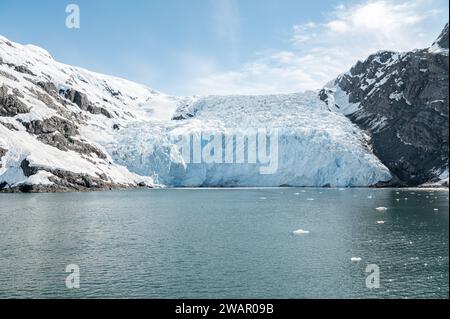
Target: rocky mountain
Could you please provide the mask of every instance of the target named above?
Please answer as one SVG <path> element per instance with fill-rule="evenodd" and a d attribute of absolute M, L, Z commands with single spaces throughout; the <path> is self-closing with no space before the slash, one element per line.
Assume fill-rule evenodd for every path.
<path fill-rule="evenodd" d="M 415 186 L 425 184 L 448 184 L 449 124 L 449 28 L 447 23 L 442 33 L 430 48 L 415 50 L 411 52 L 398 52 L 382 51 L 372 55 L 366 61 L 360 61 L 349 71 L 328 84 L 319 94 L 321 99 L 326 102 L 330 110 L 344 114 L 355 124 L 370 135 L 373 152 L 390 170 L 395 178 L 386 185 Z"/>
<path fill-rule="evenodd" d="M 153 186 L 154 182 L 151 177 L 138 175 L 115 163 L 103 146 L 114 139 L 114 135 L 125 126 L 150 119 L 160 119 L 169 118 L 176 107 L 178 100 L 137 84 L 121 79 L 103 75 L 56 62 L 46 50 L 30 45 L 20 45 L 0 36 L 0 189 L 4 191 L 62 191 Z"/>
<path fill-rule="evenodd" d="M 429 48 L 406 53 L 380 52 L 357 64 L 347 73 L 343 74 L 320 91 L 284 95 L 240 96 L 173 97 L 123 79 L 96 73 L 56 62 L 46 50 L 30 45 L 20 45 L 0 36 L 0 191 L 7 192 L 75 191 L 137 187 L 174 186 L 302 186 L 337 187 L 387 185 L 405 186 L 448 182 L 448 25 L 436 42 Z M 255 163 L 250 161 L 252 132 L 257 128 L 277 132 L 277 152 L 269 164 L 276 168 L 269 174 L 262 174 L 260 158 L 269 156 L 258 152 Z M 199 163 L 189 163 L 175 138 L 182 136 L 201 137 L 200 147 L 209 145 L 203 134 L 220 136 L 219 143 L 201 155 L 210 158 Z M 237 160 L 239 150 L 248 162 L 231 165 L 224 158 Z M 235 155 L 226 155 L 230 145 L 235 147 Z M 238 144 L 237 135 L 250 133 Z"/>

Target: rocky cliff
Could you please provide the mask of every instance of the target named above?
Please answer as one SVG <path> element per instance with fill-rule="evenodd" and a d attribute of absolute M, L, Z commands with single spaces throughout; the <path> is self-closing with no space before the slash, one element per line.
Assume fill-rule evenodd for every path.
<path fill-rule="evenodd" d="M 352 69 L 327 85 L 319 94 L 320 98 L 326 102 L 331 111 L 343 113 L 371 136 L 371 146 L 375 154 L 391 171 L 395 178 L 387 185 L 415 186 L 426 184 L 448 184 L 449 124 L 449 28 L 447 24 L 441 34 L 431 47 L 404 53 L 384 51 L 371 55 L 367 60 L 358 62 Z"/>

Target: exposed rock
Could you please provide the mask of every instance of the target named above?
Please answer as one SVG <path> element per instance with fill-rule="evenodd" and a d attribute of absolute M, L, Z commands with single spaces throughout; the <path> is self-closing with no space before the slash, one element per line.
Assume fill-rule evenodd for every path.
<path fill-rule="evenodd" d="M 373 151 L 397 178 L 392 182 L 396 185 L 416 186 L 434 181 L 448 168 L 449 138 L 449 55 L 436 53 L 426 49 L 406 53 L 380 52 L 371 56 L 364 62 L 359 62 L 347 73 L 335 80 L 332 86 L 321 91 L 319 97 L 327 103 L 329 108 L 343 112 L 358 126 L 370 134 Z M 448 49 L 448 24 L 437 42 Z M 335 96 L 340 89 L 348 98 L 348 102 Z"/>
<path fill-rule="evenodd" d="M 5 156 L 7 152 L 7 150 L 0 147 L 0 168 L 2 168 L 2 163 L 1 161 L 3 156 Z"/>
<path fill-rule="evenodd" d="M 21 114 L 26 114 L 31 110 L 24 103 L 19 100 L 18 96 L 12 94 L 8 94 L 8 88 L 4 85 L 0 87 L 0 116 L 12 117 Z"/>
<path fill-rule="evenodd" d="M 21 66 L 14 66 L 15 71 L 19 72 L 20 73 L 29 74 L 27 75 L 37 76 L 34 73 L 25 66 L 23 65 L 19 65 Z"/>
<path fill-rule="evenodd" d="M 447 23 L 442 32 L 438 38 L 433 45 L 433 46 L 437 45 L 442 48 L 447 49 L 449 49 L 449 24 Z"/>
<path fill-rule="evenodd" d="M 178 115 L 173 117 L 172 120 L 178 121 L 185 120 L 191 118 L 195 117 L 194 116 L 194 115 L 187 113 L 189 114 Z"/>
<path fill-rule="evenodd" d="M 44 120 L 35 120 L 28 123 L 24 123 L 25 127 L 29 133 L 38 135 L 41 134 L 48 134 L 58 132 L 65 136 L 74 136 L 78 134 L 78 130 L 76 126 L 71 122 L 65 119 L 55 116 Z"/>
<path fill-rule="evenodd" d="M 11 74 L 4 71 L 0 70 L 0 77 L 4 77 L 10 80 L 17 82 L 19 81 L 16 77 Z"/>
<path fill-rule="evenodd" d="M 9 129 L 9 130 L 18 131 L 17 127 L 14 125 L 10 123 L 0 121 L 0 125 L 2 125 Z"/>
<path fill-rule="evenodd" d="M 53 117 L 45 120 L 37 120 L 27 123 L 23 123 L 28 133 L 37 135 L 38 140 L 44 143 L 52 146 L 64 151 L 72 150 L 78 153 L 88 155 L 95 154 L 102 159 L 106 159 L 107 157 L 104 153 L 95 146 L 80 140 L 73 137 L 78 134 L 78 130 L 75 124 L 59 117 Z"/>
<path fill-rule="evenodd" d="M 37 137 L 40 141 L 46 144 L 50 145 L 59 149 L 63 151 L 67 151 L 69 150 L 74 151 L 78 153 L 83 154 L 90 156 L 91 154 L 95 154 L 101 159 L 105 159 L 108 157 L 95 146 L 85 142 L 79 140 L 72 137 L 63 135 L 58 132 L 51 134 L 42 134 Z"/>
<path fill-rule="evenodd" d="M 91 103 L 90 102 L 85 94 L 76 90 L 72 89 L 70 89 L 63 91 L 59 92 L 67 99 L 78 106 L 79 108 L 92 114 L 101 114 L 109 118 L 112 118 L 112 115 L 104 108 L 96 106 Z"/>
<path fill-rule="evenodd" d="M 21 167 L 23 172 L 26 177 L 29 177 L 36 174 L 39 170 L 37 168 L 33 167 L 30 166 L 30 162 L 26 159 L 24 159 L 21 163 Z"/>
<path fill-rule="evenodd" d="M 37 85 L 41 88 L 48 94 L 55 99 L 62 102 L 63 101 L 60 97 L 58 93 L 58 89 L 56 87 L 54 83 L 50 82 L 44 82 L 40 81 L 42 82 L 37 82 L 36 85 Z"/>

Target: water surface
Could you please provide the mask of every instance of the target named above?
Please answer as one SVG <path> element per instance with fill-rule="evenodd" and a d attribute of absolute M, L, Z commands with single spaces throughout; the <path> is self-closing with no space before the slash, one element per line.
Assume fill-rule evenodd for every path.
<path fill-rule="evenodd" d="M 449 208 L 448 191 L 428 190 L 362 189 L 282 189 L 185 189 L 55 194 L 0 194 L 0 298 L 18 297 L 23 298 L 448 298 L 449 294 L 449 233 Z M 70 291 L 65 285 L 67 264 L 79 264 L 81 275 L 81 287 Z M 380 269 L 380 289 L 366 288 L 366 266 L 375 263 Z M 300 229 L 307 230 L 308 234 L 297 236 L 291 232 Z M 351 262 L 352 257 L 362 258 L 360 262 Z M 376 207 L 386 207 L 388 211 L 377 211 Z"/>

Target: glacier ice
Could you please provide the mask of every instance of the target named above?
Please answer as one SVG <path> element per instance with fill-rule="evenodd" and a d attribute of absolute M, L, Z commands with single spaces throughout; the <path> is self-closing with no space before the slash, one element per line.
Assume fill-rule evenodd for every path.
<path fill-rule="evenodd" d="M 140 175 L 151 176 L 157 183 L 169 186 L 192 187 L 270 187 L 274 186 L 345 187 L 367 186 L 392 179 L 389 171 L 371 152 L 367 144 L 366 136 L 343 115 L 329 111 L 326 106 L 317 96 L 316 91 L 296 94 L 263 96 L 212 96 L 194 99 L 182 104 L 175 114 L 189 114 L 186 120 L 162 120 L 158 119 L 135 123 L 115 133 L 116 137 L 104 146 L 118 164 L 125 166 L 131 171 Z M 277 169 L 273 174 L 261 174 L 261 163 L 240 163 L 212 162 L 188 163 L 175 139 L 180 136 L 201 136 L 206 132 L 222 136 L 233 138 L 237 131 L 259 130 L 257 129 L 278 130 Z M 249 143 L 241 144 L 247 156 L 250 152 Z"/>

